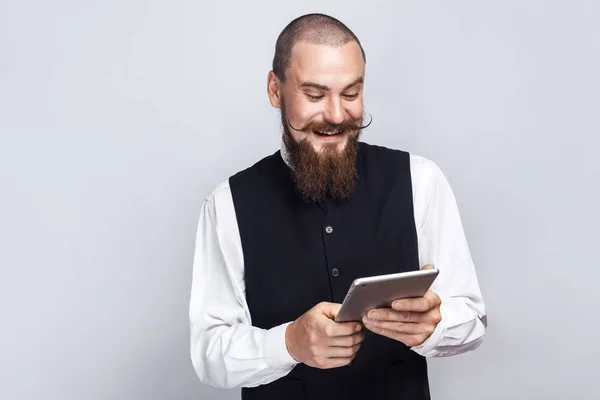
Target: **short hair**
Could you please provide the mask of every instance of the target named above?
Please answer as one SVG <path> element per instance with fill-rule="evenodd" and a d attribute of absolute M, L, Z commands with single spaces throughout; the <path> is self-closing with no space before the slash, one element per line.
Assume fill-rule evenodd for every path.
<path fill-rule="evenodd" d="M 306 41 L 313 44 L 323 44 L 338 47 L 344 45 L 349 42 L 354 41 L 359 45 L 365 63 L 366 59 L 365 53 L 359 40 L 355 34 L 344 24 L 340 21 L 328 15 L 316 13 L 302 15 L 290 22 L 282 31 L 276 41 L 275 52 L 273 62 L 273 72 L 281 82 L 285 82 L 286 78 L 285 73 L 290 64 L 292 49 L 295 43 L 299 41 Z"/>

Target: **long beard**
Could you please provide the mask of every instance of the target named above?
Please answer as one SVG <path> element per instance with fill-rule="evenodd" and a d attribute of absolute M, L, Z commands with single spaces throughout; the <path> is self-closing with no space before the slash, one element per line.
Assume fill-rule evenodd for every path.
<path fill-rule="evenodd" d="M 356 163 L 359 145 L 360 131 L 355 132 L 346 132 L 347 138 L 346 144 L 343 150 L 339 151 L 337 143 L 324 143 L 319 154 L 317 153 L 307 138 L 297 143 L 290 132 L 286 119 L 285 107 L 282 107 L 281 112 L 283 131 L 283 139 L 288 153 L 295 185 L 304 200 L 308 202 L 319 202 L 329 199 L 341 201 L 348 199 L 355 191 L 357 182 Z"/>

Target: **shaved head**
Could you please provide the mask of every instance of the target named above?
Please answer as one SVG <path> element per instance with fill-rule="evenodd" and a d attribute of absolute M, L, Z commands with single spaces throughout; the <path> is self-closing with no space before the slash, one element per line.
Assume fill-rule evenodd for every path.
<path fill-rule="evenodd" d="M 366 61 L 366 57 L 363 49 L 356 35 L 344 24 L 340 21 L 330 16 L 323 14 L 308 14 L 297 18 L 292 21 L 286 26 L 277 39 L 273 64 L 273 71 L 279 80 L 284 84 L 286 80 L 285 74 L 290 62 L 293 46 L 299 41 L 304 41 L 313 44 L 327 45 L 335 47 L 340 47 L 352 41 L 356 42 L 359 46 L 362 53 L 363 60 Z"/>

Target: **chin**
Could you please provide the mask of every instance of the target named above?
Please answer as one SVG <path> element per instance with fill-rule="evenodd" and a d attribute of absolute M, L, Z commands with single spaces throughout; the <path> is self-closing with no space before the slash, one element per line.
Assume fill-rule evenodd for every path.
<path fill-rule="evenodd" d="M 319 143 L 317 144 L 313 143 L 313 148 L 317 153 L 321 154 L 323 151 L 325 147 L 327 147 L 331 146 L 332 148 L 334 145 L 338 153 L 341 153 L 344 149 L 346 145 L 346 141 L 338 141 L 340 142 L 328 143 Z"/>

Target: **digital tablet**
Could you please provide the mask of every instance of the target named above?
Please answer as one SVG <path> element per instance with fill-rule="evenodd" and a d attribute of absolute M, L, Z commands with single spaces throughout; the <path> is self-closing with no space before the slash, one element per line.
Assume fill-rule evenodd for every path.
<path fill-rule="evenodd" d="M 367 314 L 369 310 L 377 308 L 390 308 L 393 301 L 397 299 L 416 297 L 422 297 L 427 292 L 439 273 L 438 269 L 427 269 L 361 278 L 355 279 L 350 287 L 338 313 L 335 318 L 335 322 L 361 321 L 363 317 Z"/>

